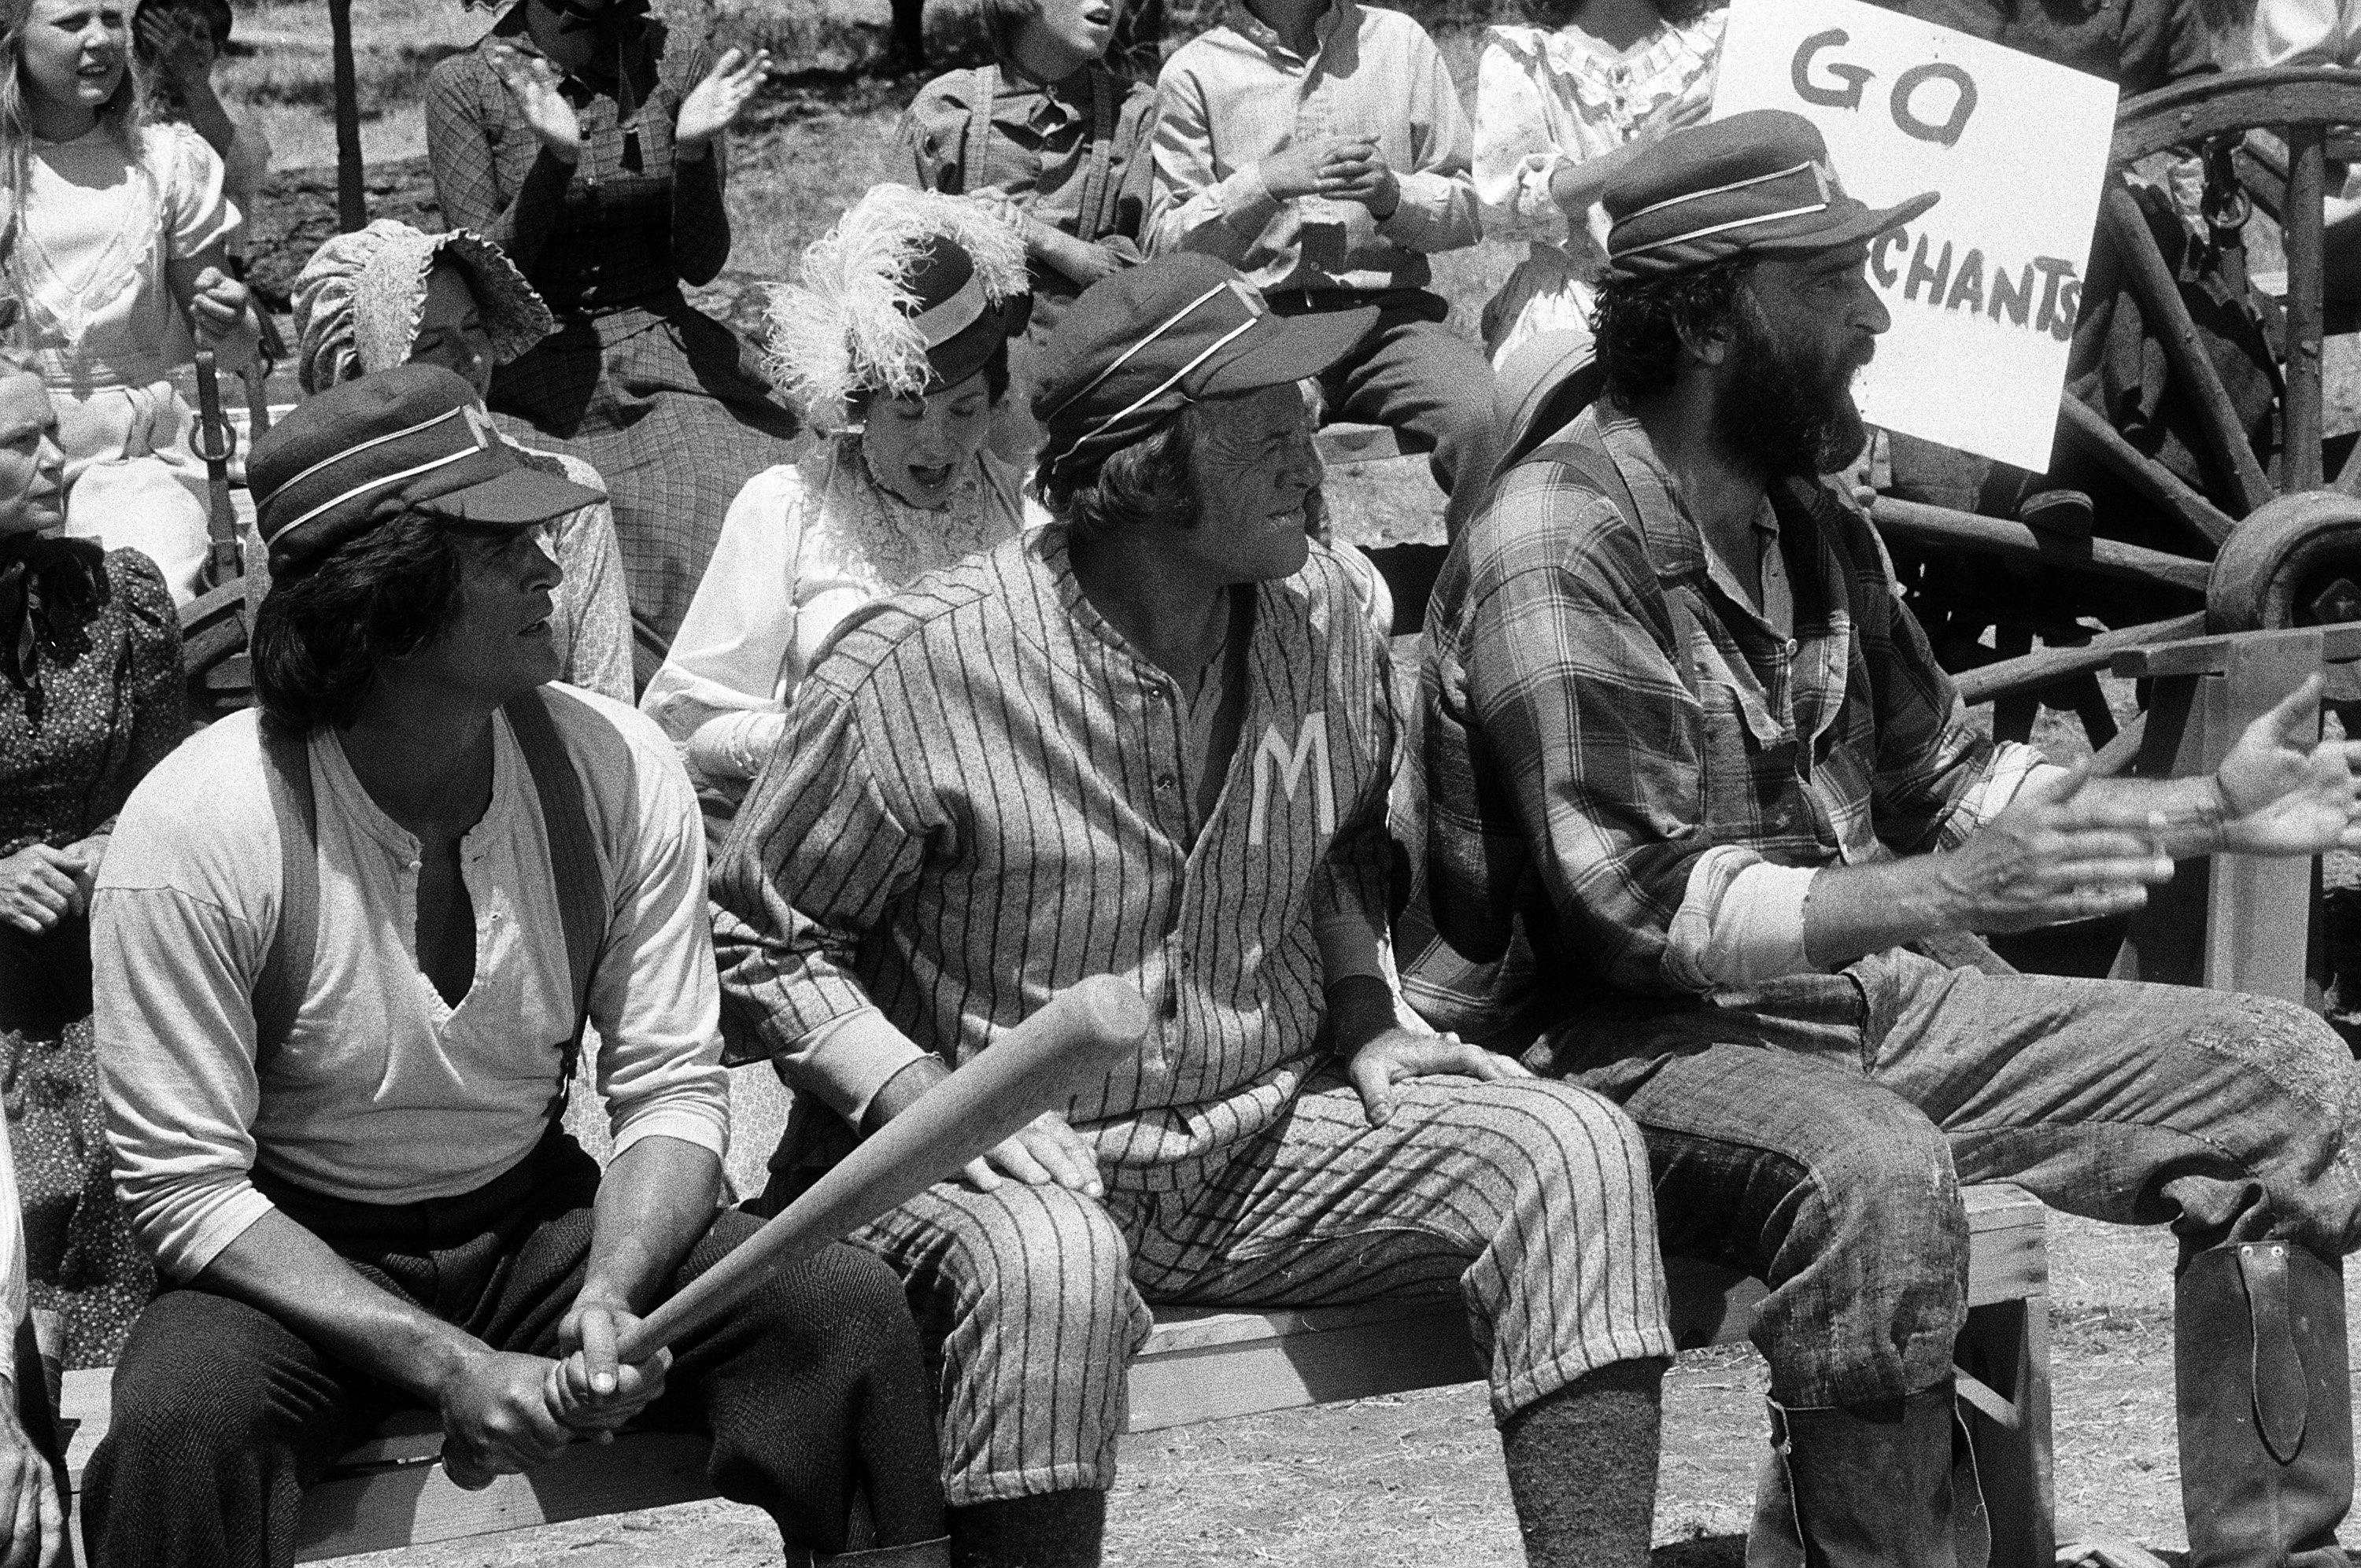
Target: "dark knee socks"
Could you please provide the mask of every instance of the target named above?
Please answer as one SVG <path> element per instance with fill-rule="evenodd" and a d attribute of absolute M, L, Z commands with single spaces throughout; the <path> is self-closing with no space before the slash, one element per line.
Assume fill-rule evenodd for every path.
<path fill-rule="evenodd" d="M 1101 1562 L 1107 1494 L 1096 1489 L 1075 1489 L 948 1508 L 952 1568 L 1097 1568 Z"/>
<path fill-rule="evenodd" d="M 1512 1416 L 1501 1429 L 1509 1480 L 1529 1563 L 1535 1568 L 1642 1568 L 1648 1563 L 1658 1469 L 1663 1359 L 1624 1361 L 1598 1368 Z"/>

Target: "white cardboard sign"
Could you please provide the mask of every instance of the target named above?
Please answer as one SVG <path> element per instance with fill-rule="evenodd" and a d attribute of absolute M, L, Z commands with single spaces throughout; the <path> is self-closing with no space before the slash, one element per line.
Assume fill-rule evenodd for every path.
<path fill-rule="evenodd" d="M 1894 319 L 1856 389 L 1869 422 L 2040 472 L 2048 467 L 2072 330 L 2103 189 L 2118 92 L 2111 83 L 2035 57 L 1852 0 L 1732 0 L 1723 46 L 1712 115 L 1776 107 L 1805 115 L 1820 128 L 1846 192 L 1878 208 L 1932 189 L 1942 198 L 1931 210 L 1872 244 L 1869 275 Z"/>

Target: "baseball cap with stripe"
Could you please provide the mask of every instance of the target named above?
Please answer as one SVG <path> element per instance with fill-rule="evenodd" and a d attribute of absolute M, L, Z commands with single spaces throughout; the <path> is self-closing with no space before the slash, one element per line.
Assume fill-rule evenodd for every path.
<path fill-rule="evenodd" d="M 1809 253 L 1860 243 L 1916 217 L 1936 203 L 1938 193 L 1926 192 L 1886 209 L 1873 209 L 1842 191 L 1820 132 L 1808 119 L 1787 110 L 1755 110 L 1669 134 L 1631 161 L 1606 187 L 1601 200 L 1611 224 L 1608 243 L 1609 277 L 1637 280 L 1691 270 L 1744 252 Z"/>
<path fill-rule="evenodd" d="M 541 522 L 601 501 L 601 493 L 533 467 L 502 441 L 466 380 L 441 366 L 406 365 L 335 386 L 303 401 L 254 444 L 247 471 L 273 573 L 301 567 L 412 509 L 476 530 L 507 531 Z"/>
<path fill-rule="evenodd" d="M 1115 273 L 1089 287 L 1069 308 L 1049 338 L 1032 411 L 1045 428 L 1044 463 L 1058 477 L 1080 476 L 1189 402 L 1235 395 L 1318 375 L 1357 345 L 1377 322 L 1375 306 L 1283 317 L 1269 312 L 1258 291 L 1236 269 L 1209 256 L 1182 252 Z"/>

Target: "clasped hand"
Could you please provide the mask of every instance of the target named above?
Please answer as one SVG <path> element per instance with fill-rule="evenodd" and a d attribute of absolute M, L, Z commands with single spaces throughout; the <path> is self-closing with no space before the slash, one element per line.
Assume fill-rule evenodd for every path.
<path fill-rule="evenodd" d="M 1262 181 L 1272 196 L 1283 200 L 1313 195 L 1361 203 L 1381 220 L 1397 209 L 1400 193 L 1400 180 L 1372 137 L 1330 137 L 1290 145 L 1261 162 Z"/>
<path fill-rule="evenodd" d="M 85 915 L 105 840 L 95 837 L 62 849 L 37 841 L 0 860 L 0 921 L 29 936 L 41 936 L 67 916 Z"/>
<path fill-rule="evenodd" d="M 439 1402 L 445 1432 L 444 1453 L 446 1475 L 463 1489 L 481 1489 L 500 1475 L 523 1473 L 553 1459 L 578 1436 L 601 1443 L 663 1395 L 671 1354 L 664 1350 L 641 1364 L 621 1363 L 615 1347 L 639 1323 L 637 1316 L 619 1305 L 578 1300 L 559 1325 L 559 1358 L 485 1350 L 469 1360 L 441 1393 Z"/>

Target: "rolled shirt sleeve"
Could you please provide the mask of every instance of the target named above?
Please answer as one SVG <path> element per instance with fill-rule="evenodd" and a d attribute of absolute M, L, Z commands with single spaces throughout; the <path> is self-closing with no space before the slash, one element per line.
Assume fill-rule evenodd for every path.
<path fill-rule="evenodd" d="M 727 1157 L 730 1129 L 728 1087 L 720 1064 L 719 1003 L 708 915 L 708 873 L 701 814 L 686 776 L 648 720 L 619 704 L 606 709 L 618 728 L 631 727 L 640 815 L 631 830 L 608 839 L 612 862 L 610 919 L 588 994 L 588 1016 L 599 1036 L 596 1083 L 608 1108 L 616 1155 L 651 1135 L 675 1137 Z"/>
<path fill-rule="evenodd" d="M 170 1277 L 191 1278 L 272 1207 L 249 1179 L 256 1149 L 250 1128 L 258 1107 L 252 985 L 260 970 L 265 938 L 253 923 L 214 901 L 168 887 L 102 887 L 93 901 L 93 944 L 95 1025 L 117 1193 L 135 1235 Z M 119 828 L 108 859 L 142 853 L 144 832 L 135 815 Z"/>
<path fill-rule="evenodd" d="M 1269 192 L 1261 176 L 1258 158 L 1223 175 L 1216 157 L 1206 84 L 1186 68 L 1168 68 L 1159 81 L 1157 115 L 1151 145 L 1156 176 L 1154 202 L 1149 225 L 1152 250 L 1193 250 L 1212 254 L 1245 269 L 1265 230 L 1286 205 Z"/>

